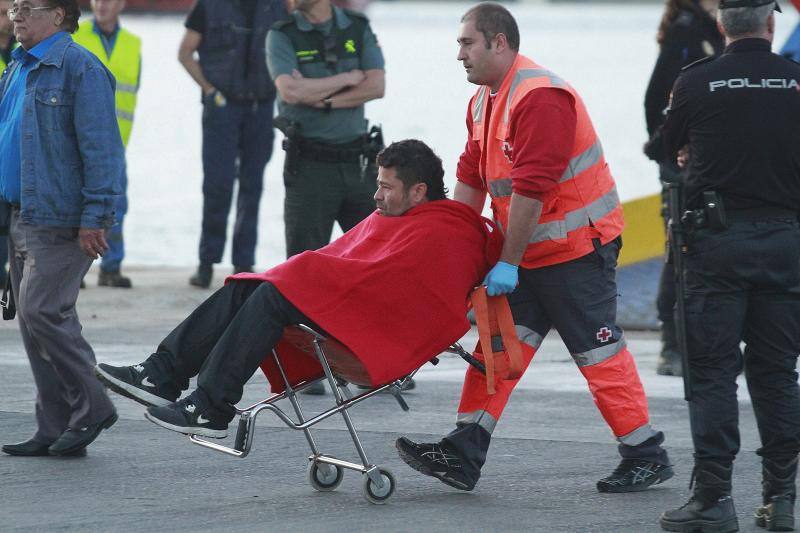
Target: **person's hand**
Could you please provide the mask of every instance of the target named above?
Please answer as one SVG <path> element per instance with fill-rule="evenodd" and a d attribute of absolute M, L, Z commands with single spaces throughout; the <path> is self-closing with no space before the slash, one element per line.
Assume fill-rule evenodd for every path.
<path fill-rule="evenodd" d="M 644 154 L 650 159 L 656 162 L 661 163 L 665 158 L 663 140 L 661 133 L 662 132 L 661 128 L 658 128 L 649 140 L 644 144 L 643 149 Z"/>
<path fill-rule="evenodd" d="M 96 259 L 104 254 L 109 249 L 105 236 L 105 230 L 103 229 L 79 228 L 79 243 L 81 248 L 86 255 L 92 259 Z"/>
<path fill-rule="evenodd" d="M 357 85 L 363 82 L 366 78 L 365 74 L 362 70 L 354 69 L 344 74 L 348 77 L 348 85 L 353 86 Z"/>
<path fill-rule="evenodd" d="M 224 107 L 227 105 L 227 101 L 224 95 L 218 90 L 212 86 L 208 88 L 203 89 L 203 104 L 211 104 L 216 107 Z"/>
<path fill-rule="evenodd" d="M 494 296 L 513 292 L 518 283 L 518 266 L 501 261 L 499 261 L 489 272 L 483 282 L 487 289 L 487 295 Z"/>
<path fill-rule="evenodd" d="M 689 145 L 686 145 L 678 151 L 677 158 L 677 163 L 680 169 L 684 169 L 688 165 L 690 156 Z"/>

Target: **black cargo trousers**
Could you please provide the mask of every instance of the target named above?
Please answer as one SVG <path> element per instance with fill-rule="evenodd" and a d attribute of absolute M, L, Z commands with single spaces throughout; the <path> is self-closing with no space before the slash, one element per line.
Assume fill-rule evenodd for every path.
<path fill-rule="evenodd" d="M 800 344 L 800 225 L 795 217 L 769 219 L 732 221 L 727 230 L 717 231 L 706 228 L 692 230 L 685 265 L 687 288 L 686 301 L 688 344 L 693 393 L 689 408 L 696 459 L 730 463 L 738 452 L 740 444 L 736 379 L 743 367 L 756 418 L 762 446 L 757 453 L 763 457 L 780 462 L 794 458 L 800 450 L 800 391 L 796 366 Z M 740 352 L 740 341 L 747 346 Z"/>

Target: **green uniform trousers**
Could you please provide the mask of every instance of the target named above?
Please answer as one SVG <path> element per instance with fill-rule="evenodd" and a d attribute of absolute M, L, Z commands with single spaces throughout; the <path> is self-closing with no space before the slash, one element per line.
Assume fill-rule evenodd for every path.
<path fill-rule="evenodd" d="M 306 159 L 301 156 L 297 161 L 293 172 L 284 171 L 284 181 L 286 190 L 284 213 L 287 258 L 307 250 L 314 250 L 329 244 L 334 222 L 337 222 L 345 233 L 369 215 L 376 209 L 373 197 L 376 190 L 376 169 L 370 165 L 362 174 L 361 166 L 357 161 L 349 162 L 323 162 Z"/>

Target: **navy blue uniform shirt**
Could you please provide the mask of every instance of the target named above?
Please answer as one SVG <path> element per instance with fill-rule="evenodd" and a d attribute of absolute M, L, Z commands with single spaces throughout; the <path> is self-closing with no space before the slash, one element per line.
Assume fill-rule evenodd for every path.
<path fill-rule="evenodd" d="M 750 38 L 735 41 L 717 58 L 700 61 L 685 68 L 674 85 L 669 111 L 662 132 L 668 157 L 673 160 L 680 149 L 688 144 L 691 150 L 686 190 L 687 208 L 702 207 L 702 191 L 712 190 L 721 193 L 727 210 L 779 208 L 800 212 L 800 65 L 771 52 L 771 45 L 767 40 Z"/>

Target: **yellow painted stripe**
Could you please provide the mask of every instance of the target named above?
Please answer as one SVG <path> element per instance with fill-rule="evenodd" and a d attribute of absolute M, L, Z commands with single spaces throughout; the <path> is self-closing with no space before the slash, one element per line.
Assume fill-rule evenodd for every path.
<path fill-rule="evenodd" d="M 664 255 L 665 240 L 663 224 L 660 214 L 661 204 L 661 194 L 653 195 L 622 203 L 626 225 L 623 234 L 623 246 L 619 260 L 619 266 L 624 266 Z"/>

